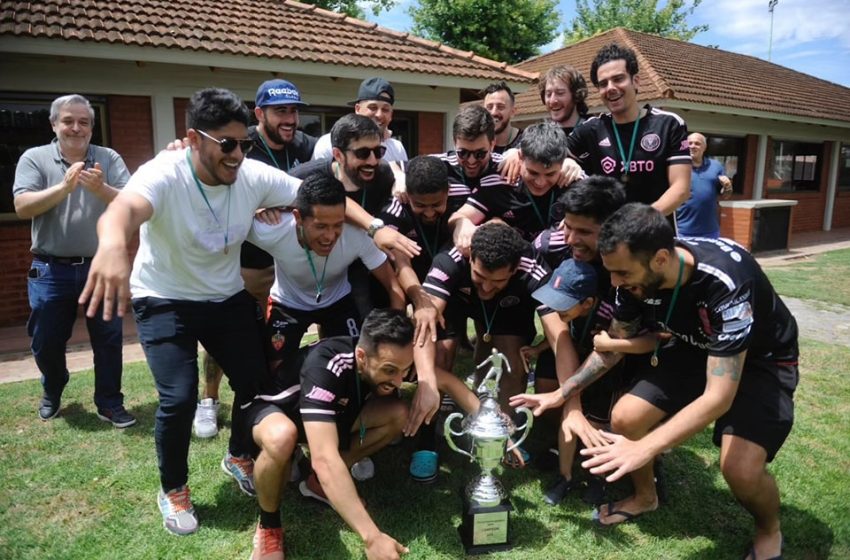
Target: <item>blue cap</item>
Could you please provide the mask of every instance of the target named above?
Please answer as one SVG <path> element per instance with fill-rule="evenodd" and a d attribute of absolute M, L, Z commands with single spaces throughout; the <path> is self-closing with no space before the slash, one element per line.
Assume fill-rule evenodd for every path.
<path fill-rule="evenodd" d="M 561 263 L 553 273 L 548 283 L 535 291 L 532 296 L 541 303 L 558 312 L 567 311 L 581 302 L 597 294 L 597 273 L 593 266 L 585 262 L 568 259 Z"/>
<path fill-rule="evenodd" d="M 287 80 L 279 79 L 273 79 L 265 82 L 258 88 L 256 96 L 256 106 L 261 107 L 279 105 L 309 105 L 302 101 L 300 93 L 296 86 Z"/>

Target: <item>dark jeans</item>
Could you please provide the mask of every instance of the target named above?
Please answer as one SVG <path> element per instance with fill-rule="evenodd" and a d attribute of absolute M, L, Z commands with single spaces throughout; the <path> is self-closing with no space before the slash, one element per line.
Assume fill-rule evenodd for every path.
<path fill-rule="evenodd" d="M 188 454 L 193 418 L 197 404 L 198 382 L 197 347 L 199 341 L 222 368 L 235 395 L 232 411 L 232 426 L 238 426 L 243 414 L 242 405 L 248 406 L 257 393 L 261 377 L 266 375 L 266 364 L 257 317 L 257 302 L 244 290 L 222 302 L 199 302 L 148 297 L 133 299 L 133 306 L 140 339 L 159 394 L 159 404 L 155 420 L 155 438 L 162 488 L 166 492 L 185 484 L 188 479 Z"/>
<path fill-rule="evenodd" d="M 74 265 L 51 263 L 34 260 L 28 274 L 28 293 L 31 312 L 27 325 L 28 334 L 32 337 L 31 349 L 40 372 L 44 392 L 50 399 L 58 399 L 69 379 L 66 361 L 66 345 L 71 336 L 78 309 L 78 299 L 85 284 L 89 268 L 89 263 Z M 94 318 L 87 318 L 86 322 L 94 357 L 95 384 L 94 401 L 98 408 L 113 408 L 124 404 L 121 391 L 122 365 L 122 319 L 117 316 L 107 322 L 102 320 L 102 306 Z"/>

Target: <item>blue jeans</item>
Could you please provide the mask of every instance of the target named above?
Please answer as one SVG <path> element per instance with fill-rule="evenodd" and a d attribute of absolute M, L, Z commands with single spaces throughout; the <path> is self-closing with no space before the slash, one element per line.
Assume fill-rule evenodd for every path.
<path fill-rule="evenodd" d="M 162 489 L 167 492 L 186 483 L 188 479 L 188 456 L 192 424 L 197 403 L 198 381 L 197 346 L 199 342 L 222 368 L 235 395 L 232 411 L 232 427 L 240 426 L 245 412 L 241 405 L 248 406 L 259 391 L 260 381 L 267 373 L 256 300 L 244 290 L 222 302 L 199 302 L 148 297 L 133 299 L 133 306 L 139 337 L 159 395 L 159 404 L 155 418 L 155 438 Z M 237 429 L 231 431 L 231 448 L 239 446 L 234 440 Z"/>
<path fill-rule="evenodd" d="M 32 337 L 31 349 L 40 373 L 45 395 L 51 399 L 59 399 L 69 378 L 66 362 L 66 345 L 71 336 L 78 309 L 78 300 L 88 275 L 89 263 L 74 265 L 51 263 L 34 260 L 28 274 L 28 293 L 31 312 L 27 325 L 28 334 Z M 94 356 L 95 383 L 94 402 L 99 409 L 110 409 L 124 404 L 121 390 L 122 368 L 122 319 L 117 316 L 107 322 L 102 320 L 102 305 L 94 318 L 85 318 Z"/>

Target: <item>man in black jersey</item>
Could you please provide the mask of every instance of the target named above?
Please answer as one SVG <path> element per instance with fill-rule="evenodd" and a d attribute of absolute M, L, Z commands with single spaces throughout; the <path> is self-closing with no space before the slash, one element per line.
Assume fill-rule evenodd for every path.
<path fill-rule="evenodd" d="M 495 130 L 495 145 L 493 151 L 500 154 L 509 149 L 517 147 L 524 131 L 511 125 L 511 119 L 516 114 L 515 103 L 515 96 L 511 89 L 503 80 L 491 84 L 480 92 L 483 97 L 483 106 L 494 120 Z"/>
<path fill-rule="evenodd" d="M 687 126 L 678 115 L 648 106 L 640 107 L 636 98 L 640 82 L 637 59 L 633 50 L 611 43 L 599 50 L 591 66 L 591 79 L 610 113 L 589 118 L 574 130 L 568 138 L 569 159 L 565 163 L 565 173 L 568 183 L 578 179 L 583 173 L 605 175 L 617 178 L 625 185 L 628 200 L 650 204 L 665 215 L 670 215 L 690 197 L 691 161 L 687 139 Z"/>
<path fill-rule="evenodd" d="M 619 400 L 612 414 L 612 431 L 621 435 L 605 434 L 611 443 L 581 452 L 591 457 L 582 464 L 594 473 L 608 473 L 611 481 L 631 472 L 636 495 L 597 510 L 598 522 L 607 525 L 623 522 L 658 507 L 651 461 L 661 450 L 677 445 L 715 421 L 713 442 L 720 447 L 720 468 L 735 497 L 754 517 L 756 531 L 748 558 L 772 558 L 781 554 L 779 495 L 774 478 L 766 471 L 766 463 L 772 460 L 789 433 L 793 423 L 793 394 L 798 381 L 797 324 L 753 257 L 739 246 L 725 240 L 689 239 L 674 241 L 672 229 L 659 212 L 643 204 L 627 204 L 606 221 L 600 233 L 599 249 L 617 292 L 616 316 L 611 330 L 621 338 L 633 338 L 640 323 L 672 335 L 672 340 L 662 349 L 657 342 L 648 368 L 639 369 L 630 392 Z M 538 402 L 534 406 L 542 408 L 576 392 L 599 376 L 621 355 L 593 353 L 560 392 L 517 400 Z"/>
<path fill-rule="evenodd" d="M 569 65 L 558 65 L 549 69 L 538 81 L 538 88 L 541 100 L 548 112 L 550 120 L 563 129 L 566 137 L 585 119 L 588 109 L 585 102 L 587 95 L 586 81 L 579 71 Z"/>
<path fill-rule="evenodd" d="M 454 228 L 456 245 L 463 252 L 467 252 L 472 235 L 479 224 L 492 219 L 498 219 L 517 229 L 524 239 L 531 241 L 542 231 L 556 224 L 558 220 L 553 218 L 552 211 L 557 193 L 557 183 L 561 174 L 561 167 L 566 156 L 566 139 L 560 128 L 552 123 L 545 122 L 533 125 L 527 128 L 520 143 L 521 179 L 516 185 L 500 184 L 483 186 L 469 196 L 464 206 L 449 218 L 449 225 Z"/>

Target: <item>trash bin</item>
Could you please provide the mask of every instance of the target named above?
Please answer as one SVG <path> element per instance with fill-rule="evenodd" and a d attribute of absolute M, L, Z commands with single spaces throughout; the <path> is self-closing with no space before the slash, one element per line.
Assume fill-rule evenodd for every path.
<path fill-rule="evenodd" d="M 793 208 L 798 202 L 794 200 L 778 199 L 763 199 L 761 200 L 747 200 L 721 201 L 721 236 L 732 239 L 745 247 L 752 253 L 771 251 L 785 250 L 789 249 L 790 232 Z"/>

